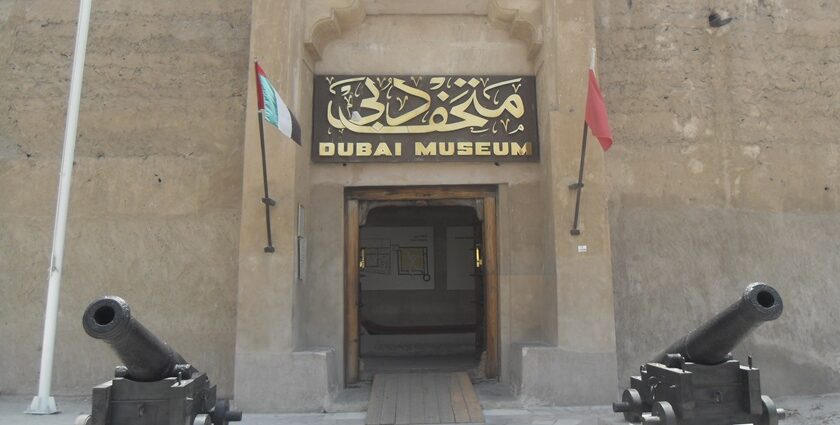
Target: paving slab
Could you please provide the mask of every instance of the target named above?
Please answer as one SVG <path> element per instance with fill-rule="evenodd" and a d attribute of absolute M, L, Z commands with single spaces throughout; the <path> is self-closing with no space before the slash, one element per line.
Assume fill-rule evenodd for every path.
<path fill-rule="evenodd" d="M 587 407 L 512 407 L 484 409 L 486 424 L 501 425 L 612 425 L 624 423 L 619 415 L 612 413 L 609 406 L 591 406 Z M 0 396 L 0 425 L 72 425 L 76 416 L 90 411 L 90 399 L 83 397 L 57 397 L 57 403 L 63 413 L 42 416 L 22 414 L 32 397 L 27 396 Z M 781 397 L 775 398 L 777 406 L 790 410 L 789 417 L 780 424 L 785 425 L 840 425 L 840 393 L 818 395 Z M 363 425 L 365 420 L 365 411 L 350 412 L 299 414 L 249 414 L 245 412 L 241 425 Z M 504 402 L 506 406 L 512 402 Z"/>

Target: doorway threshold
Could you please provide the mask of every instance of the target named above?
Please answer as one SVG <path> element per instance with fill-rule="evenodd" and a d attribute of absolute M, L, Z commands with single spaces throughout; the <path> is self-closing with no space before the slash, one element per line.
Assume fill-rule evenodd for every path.
<path fill-rule="evenodd" d="M 480 363 L 471 353 L 464 355 L 426 356 L 366 356 L 362 358 L 363 370 L 363 379 L 370 380 L 376 373 L 389 373 L 458 372 L 468 372 L 471 376 L 475 375 Z"/>

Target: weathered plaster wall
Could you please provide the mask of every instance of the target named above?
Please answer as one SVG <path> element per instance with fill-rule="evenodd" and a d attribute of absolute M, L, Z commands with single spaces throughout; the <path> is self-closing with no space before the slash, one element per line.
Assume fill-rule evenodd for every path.
<path fill-rule="evenodd" d="M 108 379 L 118 361 L 105 345 L 86 336 L 79 323 L 83 310 L 93 298 L 105 294 L 120 294 L 131 304 L 136 316 L 218 384 L 221 395 L 231 396 L 233 386 L 234 336 L 241 183 L 241 150 L 250 9 L 249 1 L 94 1 L 79 127 L 55 359 L 54 388 L 55 394 L 87 394 L 92 386 Z M 78 2 L 55 0 L 16 0 L 0 2 L 0 175 L 0 383 L 0 393 L 33 393 L 37 386 L 46 285 Z"/>
<path fill-rule="evenodd" d="M 541 134 L 550 140 L 544 155 L 543 193 L 546 214 L 544 260 L 546 267 L 543 273 L 547 290 L 553 300 L 543 303 L 543 313 L 553 333 L 547 344 L 518 344 L 511 361 L 520 367 L 511 378 L 525 401 L 546 404 L 595 404 L 608 402 L 613 396 L 616 359 L 610 248 L 610 230 L 607 213 L 607 185 L 603 154 L 596 144 L 590 144 L 587 151 L 586 188 L 581 198 L 580 236 L 570 235 L 575 206 L 575 192 L 568 189 L 568 185 L 577 180 L 580 152 L 580 136 L 583 130 L 583 109 L 586 93 L 586 71 L 591 48 L 595 43 L 594 4 L 587 0 L 546 0 L 543 5 L 543 28 L 545 44 L 538 59 L 537 76 L 541 88 L 540 105 Z M 586 246 L 586 252 L 579 252 L 578 246 Z M 572 385 L 557 385 L 558 381 Z"/>
<path fill-rule="evenodd" d="M 813 393 L 840 390 L 840 333 L 837 303 L 840 298 L 840 261 L 837 256 L 840 216 L 840 145 L 838 139 L 840 116 L 837 94 L 840 89 L 840 5 L 832 1 L 757 0 L 737 2 L 688 0 L 622 1 L 600 0 L 596 2 L 601 82 L 611 116 L 616 143 L 606 156 L 612 191 L 610 208 L 619 368 L 622 381 L 651 355 L 734 300 L 749 282 L 762 281 L 775 285 L 785 299 L 785 314 L 776 322 L 766 325 L 735 352 L 741 360 L 751 353 L 762 370 L 764 389 L 771 394 Z M 712 9 L 733 20 L 726 27 L 710 28 L 707 19 Z"/>
<path fill-rule="evenodd" d="M 304 50 L 304 2 L 300 0 L 254 0 L 252 10 L 250 57 L 257 58 L 280 94 L 299 121 L 302 131 L 302 147 L 296 144 L 270 125 L 265 125 L 267 168 L 270 195 L 277 203 L 271 209 L 271 223 L 275 253 L 265 253 L 265 209 L 261 201 L 263 190 L 255 83 L 253 72 L 249 73 L 242 174 L 243 178 L 242 217 L 239 244 L 239 280 L 237 308 L 235 387 L 237 405 L 249 412 L 322 411 L 335 388 L 339 372 L 335 368 L 342 360 L 331 347 L 308 345 L 302 336 L 306 318 L 301 313 L 306 293 L 300 289 L 311 286 L 309 267 L 301 280 L 296 277 L 296 252 L 299 204 L 305 208 L 304 228 L 307 239 L 307 259 L 311 259 L 313 229 L 319 226 L 318 214 L 323 207 L 309 198 L 309 158 L 312 93 L 312 71 Z M 341 320 L 329 324 L 328 328 L 341 328 Z M 339 257 L 331 263 L 340 269 L 342 262 Z"/>

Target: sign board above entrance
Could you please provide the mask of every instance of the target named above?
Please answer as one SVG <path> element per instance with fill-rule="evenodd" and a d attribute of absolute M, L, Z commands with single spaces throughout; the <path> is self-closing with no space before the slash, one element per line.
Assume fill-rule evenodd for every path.
<path fill-rule="evenodd" d="M 312 160 L 316 162 L 401 162 L 424 161 L 537 161 L 539 147 L 536 104 L 535 81 L 534 76 L 369 76 L 317 75 L 314 83 Z"/>

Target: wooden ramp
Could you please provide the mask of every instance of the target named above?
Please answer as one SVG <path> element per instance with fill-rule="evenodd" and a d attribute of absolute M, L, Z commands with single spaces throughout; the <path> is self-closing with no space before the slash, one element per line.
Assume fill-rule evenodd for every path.
<path fill-rule="evenodd" d="M 478 399 L 468 376 L 464 371 L 453 373 L 425 373 L 375 374 L 367 410 L 366 425 L 417 424 L 484 423 L 484 417 Z"/>

